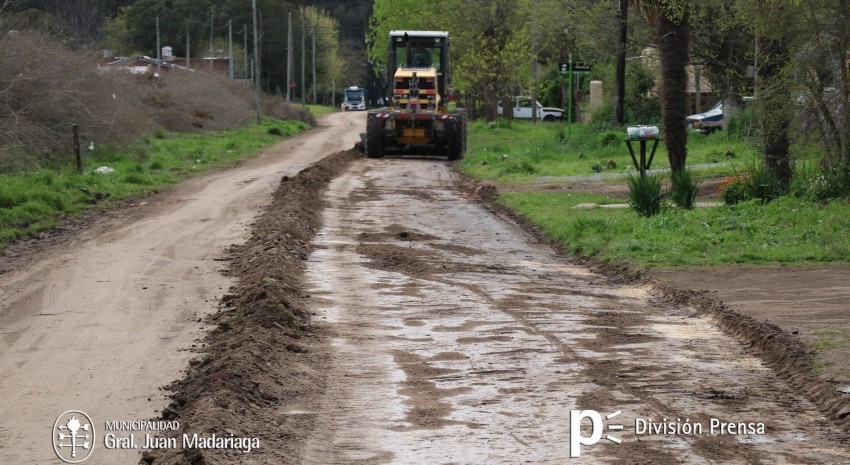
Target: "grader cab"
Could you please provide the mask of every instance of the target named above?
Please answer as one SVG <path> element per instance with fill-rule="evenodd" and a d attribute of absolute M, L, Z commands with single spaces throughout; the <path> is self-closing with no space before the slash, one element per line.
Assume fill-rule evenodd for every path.
<path fill-rule="evenodd" d="M 389 78 L 387 101 L 390 106 L 368 112 L 364 149 L 368 158 L 381 158 L 387 153 L 401 153 L 405 151 L 433 155 L 446 155 L 450 161 L 462 158 L 466 148 L 466 116 L 464 111 L 459 109 L 449 110 L 448 88 L 449 76 L 449 39 L 447 31 L 392 31 L 389 36 L 388 71 Z"/>

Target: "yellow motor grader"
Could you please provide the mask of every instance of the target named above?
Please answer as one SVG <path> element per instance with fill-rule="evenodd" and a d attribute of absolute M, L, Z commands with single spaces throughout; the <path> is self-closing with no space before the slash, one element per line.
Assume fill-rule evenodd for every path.
<path fill-rule="evenodd" d="M 380 158 L 391 152 L 400 153 L 407 150 L 425 154 L 446 155 L 450 161 L 462 158 L 466 150 L 466 113 L 460 109 L 449 111 L 448 106 L 449 58 L 449 37 L 446 31 L 391 31 L 389 35 L 388 71 L 389 80 L 387 100 L 389 107 L 369 111 L 364 146 L 367 157 Z"/>

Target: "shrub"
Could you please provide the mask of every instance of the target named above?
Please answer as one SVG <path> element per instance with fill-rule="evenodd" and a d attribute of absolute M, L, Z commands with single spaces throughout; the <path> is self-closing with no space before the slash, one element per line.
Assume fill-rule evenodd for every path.
<path fill-rule="evenodd" d="M 12 34 L 0 33 L 0 128 L 0 172 L 28 170 L 36 166 L 58 166 L 71 159 L 71 129 L 73 124 L 79 125 L 82 142 L 86 147 L 93 142 L 96 151 L 105 146 L 122 144 L 148 133 L 157 140 L 167 137 L 163 130 L 190 131 L 234 128 L 251 122 L 255 116 L 254 97 L 251 89 L 233 82 L 225 76 L 171 70 L 159 80 L 120 72 L 98 72 L 94 55 L 70 50 L 56 38 L 37 32 L 19 31 Z M 316 123 L 307 108 L 287 105 L 280 97 L 265 97 L 265 114 L 273 117 Z"/>
<path fill-rule="evenodd" d="M 661 184 L 661 174 L 647 174 L 643 176 L 634 173 L 630 173 L 626 175 L 630 193 L 630 203 L 631 208 L 644 217 L 649 217 L 660 213 L 662 205 Z"/>
<path fill-rule="evenodd" d="M 824 201 L 844 197 L 850 195 L 850 167 L 833 167 L 825 163 L 818 168 L 812 168 L 803 164 L 797 165 L 789 191 L 795 196 L 817 201 Z"/>
<path fill-rule="evenodd" d="M 759 165 L 753 165 L 749 167 L 747 175 L 738 175 L 727 178 L 718 187 L 718 193 L 725 203 L 729 205 L 733 205 L 744 200 L 756 200 L 760 202 L 765 203 L 777 198 L 786 192 L 786 188 L 775 174 L 763 166 Z"/>
<path fill-rule="evenodd" d="M 745 138 L 755 135 L 757 128 L 755 116 L 755 112 L 753 106 L 750 106 L 742 110 L 733 113 L 729 118 L 727 126 L 727 136 Z"/>
<path fill-rule="evenodd" d="M 278 95 L 273 96 L 265 96 L 263 100 L 263 107 L 264 115 L 283 120 L 297 120 L 305 122 L 312 126 L 316 124 L 315 118 L 306 106 L 294 105 L 286 103 L 285 98 Z"/>
<path fill-rule="evenodd" d="M 521 160 L 517 161 L 512 159 L 512 160 L 507 161 L 500 171 L 500 176 L 511 175 L 511 174 L 530 175 L 536 173 L 536 169 L 534 165 L 525 160 Z"/>
<path fill-rule="evenodd" d="M 597 135 L 596 141 L 599 146 L 604 147 L 618 144 L 625 139 L 625 133 L 616 131 L 603 131 Z"/>
<path fill-rule="evenodd" d="M 745 200 L 745 191 L 744 186 L 745 178 L 741 175 L 734 176 L 728 177 L 718 186 L 717 191 L 720 198 L 728 205 L 733 205 Z"/>
<path fill-rule="evenodd" d="M 763 202 L 768 202 L 780 196 L 785 192 L 785 188 L 774 172 L 761 165 L 755 165 L 750 167 L 748 176 L 744 178 L 743 185 L 746 199 L 754 199 Z"/>
<path fill-rule="evenodd" d="M 674 204 L 682 208 L 689 209 L 693 208 L 698 189 L 697 185 L 692 176 L 690 170 L 686 169 L 677 173 L 673 173 L 671 177 L 671 198 Z"/>

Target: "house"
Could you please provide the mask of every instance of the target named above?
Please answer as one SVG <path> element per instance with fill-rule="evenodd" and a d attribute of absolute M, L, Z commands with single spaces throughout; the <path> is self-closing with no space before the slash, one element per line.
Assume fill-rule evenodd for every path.
<path fill-rule="evenodd" d="M 174 69 L 194 72 L 198 71 L 224 75 L 228 75 L 230 61 L 228 57 L 214 57 L 186 59 L 172 56 L 169 50 L 164 50 L 163 56 L 161 60 L 143 55 L 123 58 L 119 57 L 113 57 L 109 51 L 104 51 L 104 57 L 97 65 L 98 71 L 108 71 L 121 70 L 136 75 L 154 76 L 158 69 L 164 73 Z"/>
<path fill-rule="evenodd" d="M 686 66 L 687 78 L 686 93 L 688 98 L 689 114 L 699 113 L 706 110 L 712 106 L 722 98 L 722 91 L 713 88 L 712 84 L 706 76 L 702 72 L 699 78 L 700 83 L 699 87 L 700 109 L 696 108 L 697 92 L 697 70 L 695 66 L 691 64 Z M 654 96 L 658 96 L 661 83 L 660 63 L 657 54 L 657 49 L 650 47 L 646 47 L 640 56 L 642 64 L 648 69 L 655 73 L 655 85 L 650 92 Z"/>

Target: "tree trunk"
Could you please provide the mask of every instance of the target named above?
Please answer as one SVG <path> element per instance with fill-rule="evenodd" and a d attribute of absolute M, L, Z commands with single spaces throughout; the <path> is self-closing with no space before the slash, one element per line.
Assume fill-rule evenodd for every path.
<path fill-rule="evenodd" d="M 685 118 L 687 117 L 687 77 L 686 66 L 688 62 L 689 32 L 687 12 L 679 21 L 670 20 L 667 8 L 663 8 L 658 20 L 658 41 L 661 69 L 662 82 L 661 87 L 661 105 L 668 157 L 672 173 L 678 173 L 684 170 L 687 153 L 687 134 Z"/>
<path fill-rule="evenodd" d="M 624 123 L 625 97 L 625 76 L 626 62 L 627 40 L 628 7 L 629 3 L 628 0 L 620 0 L 618 22 L 619 20 L 618 40 L 618 48 L 616 60 L 615 85 L 616 90 L 615 97 L 615 122 L 622 127 Z"/>
<path fill-rule="evenodd" d="M 785 184 L 790 182 L 792 175 L 789 158 L 790 142 L 788 132 L 790 125 L 790 113 L 789 104 L 793 100 L 789 87 L 790 81 L 783 71 L 790 58 L 789 51 L 787 45 L 778 40 L 774 40 L 767 37 L 760 37 L 759 44 L 759 55 L 762 59 L 762 63 L 759 69 L 759 101 L 758 105 L 761 112 L 759 119 L 763 141 L 763 148 L 765 159 L 765 168 L 771 171 Z"/>
<path fill-rule="evenodd" d="M 850 31 L 848 31 L 848 25 L 850 25 L 850 1 L 846 0 L 842 0 L 839 4 L 840 10 L 843 13 L 840 18 L 843 25 L 840 29 L 840 50 L 844 52 L 841 55 L 842 62 L 841 81 L 841 129 L 838 133 L 840 144 L 840 149 L 839 162 L 842 168 L 846 170 L 850 165 L 850 131 L 850 55 L 847 51 L 850 46 Z"/>

